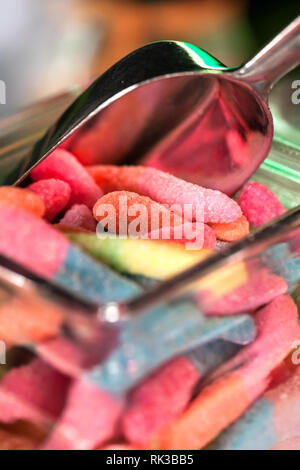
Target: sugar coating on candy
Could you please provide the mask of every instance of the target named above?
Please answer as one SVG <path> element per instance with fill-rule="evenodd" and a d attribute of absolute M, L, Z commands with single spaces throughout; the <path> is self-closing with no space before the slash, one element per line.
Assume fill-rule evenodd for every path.
<path fill-rule="evenodd" d="M 270 304 L 259 311 L 255 318 L 258 334 L 257 339 L 251 344 L 243 349 L 233 358 L 218 368 L 210 377 L 211 385 L 206 386 L 192 403 L 189 408 L 166 429 L 161 433 L 155 441 L 155 445 L 163 449 L 199 449 L 206 445 L 225 428 L 241 415 L 258 396 L 264 392 L 270 383 L 270 373 L 284 358 L 289 350 L 291 345 L 300 334 L 300 328 L 298 324 L 298 310 L 290 296 L 283 295 L 273 300 Z"/>
<path fill-rule="evenodd" d="M 193 351 L 187 356 L 174 359 L 153 373 L 140 384 L 130 393 L 128 402 L 123 417 L 123 431 L 127 439 L 131 442 L 137 443 L 146 446 L 159 431 L 164 428 L 174 420 L 187 406 L 195 390 L 195 386 L 203 376 L 234 354 L 238 351 L 238 346 L 222 340 L 218 340 L 210 343 Z"/>
<path fill-rule="evenodd" d="M 279 442 L 289 436 L 296 435 L 300 418 L 300 409 L 299 404 L 300 392 L 300 369 L 296 368 L 293 374 L 288 377 L 286 381 L 266 392 L 263 397 L 254 404 L 239 420 L 234 423 L 222 433 L 214 444 L 213 449 L 256 450 L 268 450 L 272 448 L 277 447 Z M 260 440 L 256 439 L 259 434 Z"/>
<path fill-rule="evenodd" d="M 162 204 L 167 204 L 171 210 L 183 215 L 184 208 L 189 215 L 191 220 L 195 220 L 199 222 L 221 222 L 228 223 L 234 221 L 242 215 L 241 209 L 237 203 L 226 195 L 216 190 L 207 189 L 180 179 L 172 175 L 153 168 L 141 167 L 118 167 L 106 165 L 108 166 L 98 166 L 92 167 L 88 170 L 98 184 L 102 187 L 105 192 L 120 190 L 126 190 L 135 192 L 147 196 L 156 201 Z"/>
<path fill-rule="evenodd" d="M 154 448 L 161 449 L 184 450 L 194 450 L 201 449 L 206 445 L 226 426 L 235 420 L 249 405 L 249 400 L 246 393 L 241 386 L 241 382 L 237 376 L 230 375 L 206 387 L 192 403 L 188 409 L 168 427 L 159 436 L 153 443 Z"/>
<path fill-rule="evenodd" d="M 260 360 L 259 354 L 266 353 L 268 340 L 270 347 L 267 360 L 260 361 L 263 369 L 269 366 L 272 370 L 282 360 L 286 357 L 291 348 L 291 344 L 300 337 L 300 327 L 298 323 L 298 308 L 290 295 L 280 295 L 259 311 L 259 315 L 257 315 L 255 320 L 257 328 L 262 338 L 265 335 L 266 340 L 260 340 L 259 336 L 256 342 L 250 347 L 252 351 L 256 351 L 258 359 Z"/>
<path fill-rule="evenodd" d="M 65 213 L 64 217 L 60 220 L 60 224 L 62 225 L 76 228 L 76 227 L 85 229 L 89 231 L 95 231 L 97 224 L 92 212 L 86 205 L 82 204 L 75 204 Z"/>
<path fill-rule="evenodd" d="M 68 183 L 71 189 L 71 193 L 70 204 L 84 204 L 91 208 L 102 195 L 102 191 L 78 160 L 68 151 L 61 149 L 57 149 L 52 153 L 35 168 L 31 172 L 31 176 L 35 182 L 44 179 L 59 179 Z"/>
<path fill-rule="evenodd" d="M 156 202 L 146 196 L 142 196 L 136 193 L 125 191 L 115 191 L 107 194 L 98 200 L 93 209 L 94 217 L 107 229 L 111 232 L 127 236 L 146 238 L 157 240 L 161 240 L 172 241 L 180 243 L 193 243 L 197 249 L 214 247 L 216 240 L 213 230 L 205 224 L 188 222 L 184 222 L 182 218 L 163 205 Z"/>
<path fill-rule="evenodd" d="M 98 200 L 93 209 L 94 216 L 100 223 L 107 220 L 106 228 L 109 230 L 111 226 L 115 229 L 114 232 L 118 234 L 121 225 L 123 225 L 127 234 L 128 226 L 138 218 L 138 222 L 140 233 L 143 234 L 161 228 L 165 225 L 169 226 L 182 225 L 182 218 L 170 211 L 164 206 L 152 200 L 146 196 L 142 196 L 136 193 L 128 191 L 114 191 L 103 196 Z M 108 210 L 106 205 L 110 205 L 114 210 L 107 214 Z"/>
<path fill-rule="evenodd" d="M 34 359 L 31 363 L 11 370 L 4 377 L 0 384 L 0 414 L 2 422 L 10 422 L 20 420 L 27 420 L 40 425 L 45 425 L 50 423 L 59 416 L 64 407 L 66 394 L 70 383 L 69 379 L 57 371 L 40 359 Z"/>
<path fill-rule="evenodd" d="M 147 171 L 143 172 L 140 181 L 140 187 L 150 195 L 148 196 L 162 203 L 173 205 L 180 205 L 183 209 L 185 205 L 192 205 L 192 219 L 205 222 L 221 222 L 228 223 L 236 219 L 242 215 L 240 208 L 236 202 L 220 191 L 204 188 L 198 185 L 187 182 L 167 173 L 151 168 L 147 168 Z"/>
<path fill-rule="evenodd" d="M 70 200 L 71 194 L 71 189 L 69 184 L 64 181 L 57 179 L 52 178 L 38 181 L 28 186 L 27 189 L 38 195 L 43 201 L 45 205 L 45 218 L 51 222 L 55 217 L 58 214 L 66 208 Z"/>
<path fill-rule="evenodd" d="M 3 222 L 1 226 L 0 235 L 0 253 L 22 264 L 26 267 L 33 270 L 39 274 L 45 276 L 50 277 L 58 270 L 65 260 L 68 251 L 69 243 L 65 237 L 42 220 L 25 211 L 0 205 L 0 217 Z"/>
<path fill-rule="evenodd" d="M 141 384 L 136 387 L 130 394 L 129 401 L 122 420 L 122 427 L 126 438 L 131 442 L 139 444 L 143 444 L 148 441 L 178 415 L 186 406 L 192 395 L 193 390 L 199 378 L 199 375 L 192 362 L 186 357 L 181 357 L 170 362 L 156 371 Z"/>
<path fill-rule="evenodd" d="M 98 447 L 104 442 L 114 437 L 117 433 L 117 425 L 122 408 L 120 403 L 106 392 L 83 380 L 77 380 L 72 386 L 69 393 L 65 409 L 57 423 L 55 428 L 49 438 L 44 444 L 42 448 L 46 450 L 86 450 Z"/>
<path fill-rule="evenodd" d="M 287 292 L 288 286 L 286 282 L 283 278 L 272 273 L 265 269 L 261 269 L 253 273 L 247 282 L 243 285 L 238 287 L 230 292 L 222 298 L 208 306 L 206 312 L 207 313 L 218 315 L 223 315 L 254 311 L 254 310 L 263 305 L 268 303 L 278 296 Z"/>
<path fill-rule="evenodd" d="M 298 310 L 296 305 L 292 298 L 288 295 L 280 295 L 264 307 L 259 310 L 254 318 L 258 333 L 256 340 L 251 344 L 245 348 L 235 357 L 226 364 L 219 368 L 219 373 L 228 370 L 228 368 L 235 369 L 243 364 L 244 366 L 239 374 L 243 381 L 249 394 L 253 393 L 261 378 L 268 376 L 268 382 L 273 378 L 269 376 L 271 371 L 277 367 L 285 358 L 288 354 L 294 341 L 300 336 L 300 327 L 298 323 Z M 248 361 L 251 356 L 251 362 Z"/>
<path fill-rule="evenodd" d="M 268 222 L 277 217 L 283 214 L 286 210 L 283 205 L 274 193 L 264 185 L 253 181 L 246 184 L 242 189 L 237 200 L 244 214 L 247 218 L 251 225 L 255 227 Z"/>
<path fill-rule="evenodd" d="M 215 234 L 217 239 L 223 241 L 232 242 L 237 240 L 245 236 L 249 233 L 249 223 L 245 216 L 241 216 L 241 217 L 230 223 L 211 223 L 210 225 L 213 230 Z"/>
<path fill-rule="evenodd" d="M 0 206 L 4 205 L 5 206 L 7 205 L 11 207 L 22 209 L 31 213 L 39 217 L 43 217 L 45 213 L 45 206 L 43 200 L 39 196 L 34 194 L 27 189 L 20 188 L 16 187 L 6 187 L 2 186 L 4 187 L 0 187 Z"/>

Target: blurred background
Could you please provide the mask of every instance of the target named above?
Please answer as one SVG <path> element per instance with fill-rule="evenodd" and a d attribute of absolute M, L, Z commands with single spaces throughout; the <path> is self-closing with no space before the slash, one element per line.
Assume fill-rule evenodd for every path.
<path fill-rule="evenodd" d="M 299 0 L 264 2 L 259 0 L 48 0 L 0 0 L 0 56 L 1 60 L 0 79 L 6 83 L 6 104 L 0 104 L 0 117 L 7 116 L 17 111 L 30 103 L 58 92 L 77 83 L 85 83 L 88 77 L 98 75 L 129 52 L 148 42 L 165 39 L 174 39 L 192 43 L 208 51 L 229 66 L 237 66 L 243 62 L 290 21 L 299 14 Z"/>

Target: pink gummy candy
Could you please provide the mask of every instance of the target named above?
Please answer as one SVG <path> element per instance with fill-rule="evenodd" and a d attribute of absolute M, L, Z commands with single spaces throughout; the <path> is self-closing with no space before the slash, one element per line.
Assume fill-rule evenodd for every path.
<path fill-rule="evenodd" d="M 84 204 L 91 208 L 102 195 L 102 191 L 85 169 L 71 153 L 62 149 L 56 149 L 31 172 L 31 176 L 35 181 L 52 178 L 63 180 L 70 185 L 72 191 L 70 200 L 71 204 Z"/>
<path fill-rule="evenodd" d="M 268 222 L 277 217 L 283 214 L 286 210 L 283 205 L 274 193 L 264 185 L 253 181 L 246 184 L 242 189 L 238 197 L 238 202 L 243 212 L 251 225 L 255 227 Z"/>
<path fill-rule="evenodd" d="M 123 406 L 119 403 L 105 391 L 98 388 L 92 384 L 83 380 L 79 380 L 74 382 L 70 390 L 66 406 L 64 411 L 57 423 L 55 428 L 49 438 L 43 446 L 43 450 L 85 450 L 92 449 L 99 446 L 106 441 L 116 436 L 116 426 Z"/>
<path fill-rule="evenodd" d="M 219 191 L 209 189 L 187 182 L 167 173 L 151 168 L 147 168 L 141 178 L 140 184 L 148 193 L 151 198 L 155 199 L 164 204 L 179 204 L 183 209 L 185 205 L 191 204 L 193 209 L 193 218 L 195 221 L 198 217 L 197 212 L 197 205 L 199 210 L 200 221 L 209 222 L 219 222 L 228 223 L 237 219 L 242 215 L 240 208 L 235 201 Z"/>
<path fill-rule="evenodd" d="M 13 369 L 6 374 L 0 384 L 0 414 L 2 422 L 12 422 L 18 420 L 27 420 L 35 423 L 39 425 L 48 425 L 58 418 L 64 407 L 66 394 L 71 380 L 66 376 L 57 371 L 40 359 L 35 359 L 26 365 Z"/>
<path fill-rule="evenodd" d="M 47 179 L 38 181 L 30 185 L 27 189 L 29 189 L 33 192 L 40 196 L 43 201 L 45 205 L 46 212 L 45 213 L 45 218 L 51 222 L 55 217 L 58 214 L 66 208 L 69 202 L 71 195 L 71 189 L 68 183 L 64 181 L 56 179 Z"/>
<path fill-rule="evenodd" d="M 246 284 L 238 287 L 217 301 L 208 306 L 207 314 L 224 315 L 246 312 L 250 312 L 257 309 L 259 307 L 268 303 L 278 296 L 287 292 L 288 286 L 286 282 L 283 278 L 272 273 L 265 269 L 261 269 L 252 274 Z M 199 294 L 199 299 L 201 304 L 201 294 Z"/>
<path fill-rule="evenodd" d="M 199 379 L 199 375 L 192 363 L 188 358 L 183 357 L 175 359 L 155 372 L 149 377 L 131 393 L 128 406 L 125 412 L 122 423 L 124 435 L 131 442 L 139 444 L 144 444 L 148 441 L 183 411 L 191 397 L 195 385 Z"/>
<path fill-rule="evenodd" d="M 30 269 L 43 276 L 50 277 L 56 273 L 58 269 L 62 266 L 66 258 L 69 246 L 68 240 L 61 234 L 44 221 L 25 211 L 18 209 L 4 206 L 0 208 L 0 220 L 2 221 L 0 233 L 0 253 L 15 260 Z"/>
<path fill-rule="evenodd" d="M 210 442 L 225 428 L 239 417 L 250 405 L 256 399 L 266 390 L 270 383 L 270 374 L 283 360 L 289 352 L 291 345 L 300 336 L 300 328 L 298 324 L 298 309 L 290 296 L 285 295 L 276 298 L 270 304 L 259 311 L 255 317 L 255 322 L 258 334 L 255 341 L 238 352 L 234 358 L 226 362 L 210 375 L 208 384 L 204 387 L 186 410 L 155 438 L 155 448 L 164 449 L 200 449 Z"/>
<path fill-rule="evenodd" d="M 298 366 L 292 375 L 287 380 L 271 390 L 268 391 L 264 397 L 272 403 L 274 411 L 275 419 L 273 423 L 277 435 L 280 440 L 286 440 L 287 437 L 291 438 L 296 436 L 300 437 L 300 431 L 299 427 L 300 417 L 300 408 L 299 404 L 300 396 L 300 368 Z M 287 446 L 288 442 L 285 442 L 285 446 Z M 278 442 L 276 447 L 279 446 L 279 442 Z"/>
<path fill-rule="evenodd" d="M 217 222 L 229 223 L 241 217 L 242 213 L 240 207 L 235 201 L 219 191 L 204 188 L 195 184 L 190 183 L 180 179 L 170 174 L 153 168 L 139 166 L 133 167 L 126 166 L 120 167 L 110 165 L 90 167 L 88 170 L 95 180 L 105 192 L 125 190 L 131 191 L 146 196 L 159 203 L 168 205 L 170 209 L 182 215 L 185 208 L 186 214 L 185 220 L 195 220 L 199 222 Z"/>
<path fill-rule="evenodd" d="M 242 350 L 232 359 L 218 369 L 218 373 L 230 369 L 235 370 L 237 366 L 242 367 L 243 373 L 243 380 L 247 385 L 255 388 L 261 378 L 267 375 L 280 364 L 285 358 L 291 349 L 294 342 L 300 335 L 300 327 L 298 323 L 298 309 L 292 298 L 288 295 L 280 295 L 266 306 L 259 310 L 255 317 L 255 322 L 258 333 L 256 340 L 251 344 Z M 253 369 L 253 374 L 247 374 Z M 272 377 L 268 377 L 269 382 Z"/>
<path fill-rule="evenodd" d="M 93 216 L 92 212 L 86 205 L 82 204 L 75 204 L 69 209 L 59 223 L 62 225 L 73 227 L 83 228 L 90 231 L 95 231 L 96 229 L 97 223 Z"/>

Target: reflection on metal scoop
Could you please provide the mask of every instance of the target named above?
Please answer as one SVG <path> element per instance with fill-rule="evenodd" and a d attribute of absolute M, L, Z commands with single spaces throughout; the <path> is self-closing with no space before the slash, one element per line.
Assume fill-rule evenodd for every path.
<path fill-rule="evenodd" d="M 246 181 L 266 157 L 271 145 L 273 130 L 272 119 L 267 102 L 272 85 L 282 76 L 300 63 L 300 17 L 298 17 L 249 62 L 239 68 L 229 69 L 204 51 L 188 44 L 174 41 L 156 42 L 143 47 L 130 54 L 97 79 L 68 109 L 56 124 L 37 145 L 17 174 L 12 174 L 10 183 L 19 181 L 35 165 L 56 147 L 62 145 L 72 151 L 86 164 L 107 163 L 130 164 L 140 162 L 172 173 L 193 182 L 232 194 Z"/>

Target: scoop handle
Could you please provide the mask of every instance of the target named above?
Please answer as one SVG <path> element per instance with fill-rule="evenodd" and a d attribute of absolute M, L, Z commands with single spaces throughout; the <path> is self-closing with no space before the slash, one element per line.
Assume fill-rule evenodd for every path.
<path fill-rule="evenodd" d="M 283 30 L 257 54 L 243 66 L 237 70 L 235 74 L 238 78 L 248 82 L 266 99 L 272 87 L 281 77 L 300 64 L 300 16 L 299 16 Z"/>

